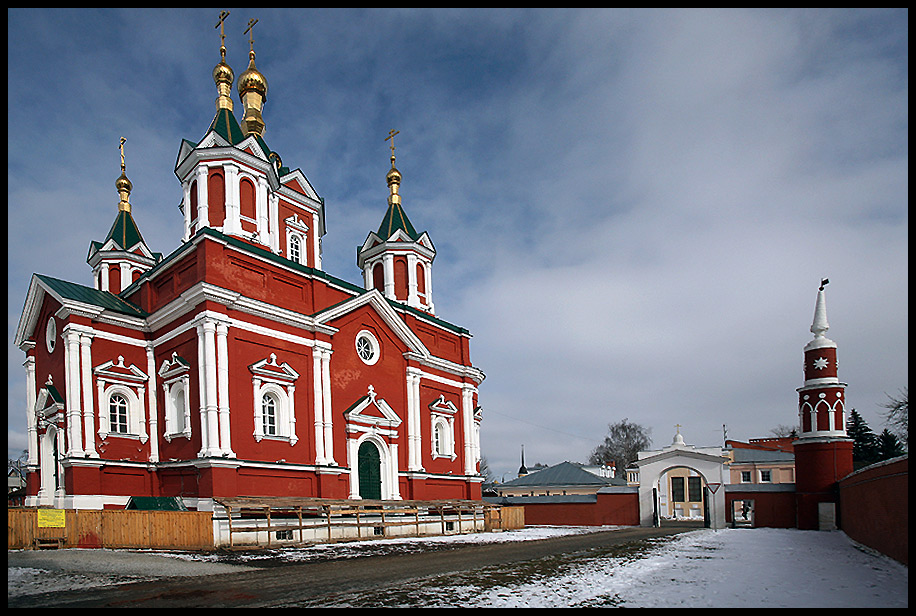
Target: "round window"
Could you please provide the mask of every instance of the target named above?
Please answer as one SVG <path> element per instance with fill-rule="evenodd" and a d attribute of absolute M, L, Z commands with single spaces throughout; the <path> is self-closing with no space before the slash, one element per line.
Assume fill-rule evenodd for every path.
<path fill-rule="evenodd" d="M 361 360 L 368 365 L 373 365 L 378 361 L 380 354 L 379 343 L 373 334 L 366 330 L 362 330 L 356 337 L 356 351 Z"/>
<path fill-rule="evenodd" d="M 48 319 L 46 327 L 46 345 L 49 353 L 54 351 L 56 344 L 56 338 L 57 332 L 56 321 L 53 316 Z"/>

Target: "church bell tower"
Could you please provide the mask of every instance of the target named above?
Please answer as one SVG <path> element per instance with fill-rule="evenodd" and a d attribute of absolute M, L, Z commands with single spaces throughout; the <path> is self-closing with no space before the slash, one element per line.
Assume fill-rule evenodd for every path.
<path fill-rule="evenodd" d="M 853 470 L 852 457 L 853 440 L 846 433 L 846 384 L 838 380 L 837 344 L 825 336 L 829 327 L 826 312 L 825 286 L 830 281 L 823 279 L 819 288 L 813 321 L 810 330 L 815 336 L 804 348 L 804 385 L 798 389 L 798 440 L 794 441 L 796 473 L 797 525 L 799 529 L 835 529 L 836 519 L 836 483 Z"/>

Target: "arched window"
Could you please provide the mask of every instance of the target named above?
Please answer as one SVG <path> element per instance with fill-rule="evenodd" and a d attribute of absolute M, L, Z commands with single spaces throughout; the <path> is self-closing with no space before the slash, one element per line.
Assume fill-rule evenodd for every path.
<path fill-rule="evenodd" d="M 435 424 L 434 444 L 433 442 L 434 448 L 433 452 L 435 456 L 446 455 L 447 440 L 446 425 L 440 421 Z"/>
<path fill-rule="evenodd" d="M 301 243 L 300 239 L 298 235 L 290 235 L 289 240 L 289 259 L 297 263 L 301 263 Z"/>
<path fill-rule="evenodd" d="M 128 426 L 128 410 L 129 408 L 127 399 L 119 393 L 115 393 L 109 399 L 109 427 L 111 432 L 125 434 L 129 433 Z"/>
<path fill-rule="evenodd" d="M 265 393 L 262 398 L 261 405 L 262 433 L 266 436 L 277 436 L 277 422 L 278 403 L 275 397 L 270 393 Z"/>

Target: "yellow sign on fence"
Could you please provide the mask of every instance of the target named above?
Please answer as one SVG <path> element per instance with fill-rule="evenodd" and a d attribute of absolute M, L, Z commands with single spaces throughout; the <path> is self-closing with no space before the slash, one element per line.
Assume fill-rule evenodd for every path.
<path fill-rule="evenodd" d="M 37 510 L 39 528 L 65 528 L 66 526 L 65 510 L 55 509 L 42 509 Z"/>

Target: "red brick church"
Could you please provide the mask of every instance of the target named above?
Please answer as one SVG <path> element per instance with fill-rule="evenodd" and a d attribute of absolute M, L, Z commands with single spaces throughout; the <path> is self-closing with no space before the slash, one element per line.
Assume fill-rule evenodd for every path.
<path fill-rule="evenodd" d="M 183 190 L 184 234 L 165 256 L 147 245 L 134 221 L 122 139 L 121 171 L 112 200 L 113 224 L 103 240 L 90 242 L 88 256 L 93 287 L 34 274 L 14 341 L 25 353 L 28 430 L 28 505 L 89 509 L 124 507 L 131 496 L 177 496 L 190 508 L 209 508 L 213 498 L 239 496 L 299 496 L 358 499 L 480 499 L 479 387 L 485 376 L 470 360 L 468 330 L 436 317 L 433 299 L 433 261 L 437 253 L 428 234 L 415 230 L 402 206 L 392 141 L 386 208 L 379 194 L 381 223 L 357 250 L 357 264 L 364 275 L 360 285 L 349 283 L 321 269 L 326 207 L 301 170 L 290 168 L 265 140 L 266 77 L 256 68 L 253 42 L 248 66 L 235 83 L 221 35 L 221 59 L 212 72 L 217 92 L 216 112 L 201 139 L 180 141 L 175 171 Z M 236 119 L 232 94 L 234 82 L 241 105 L 241 121 Z"/>

